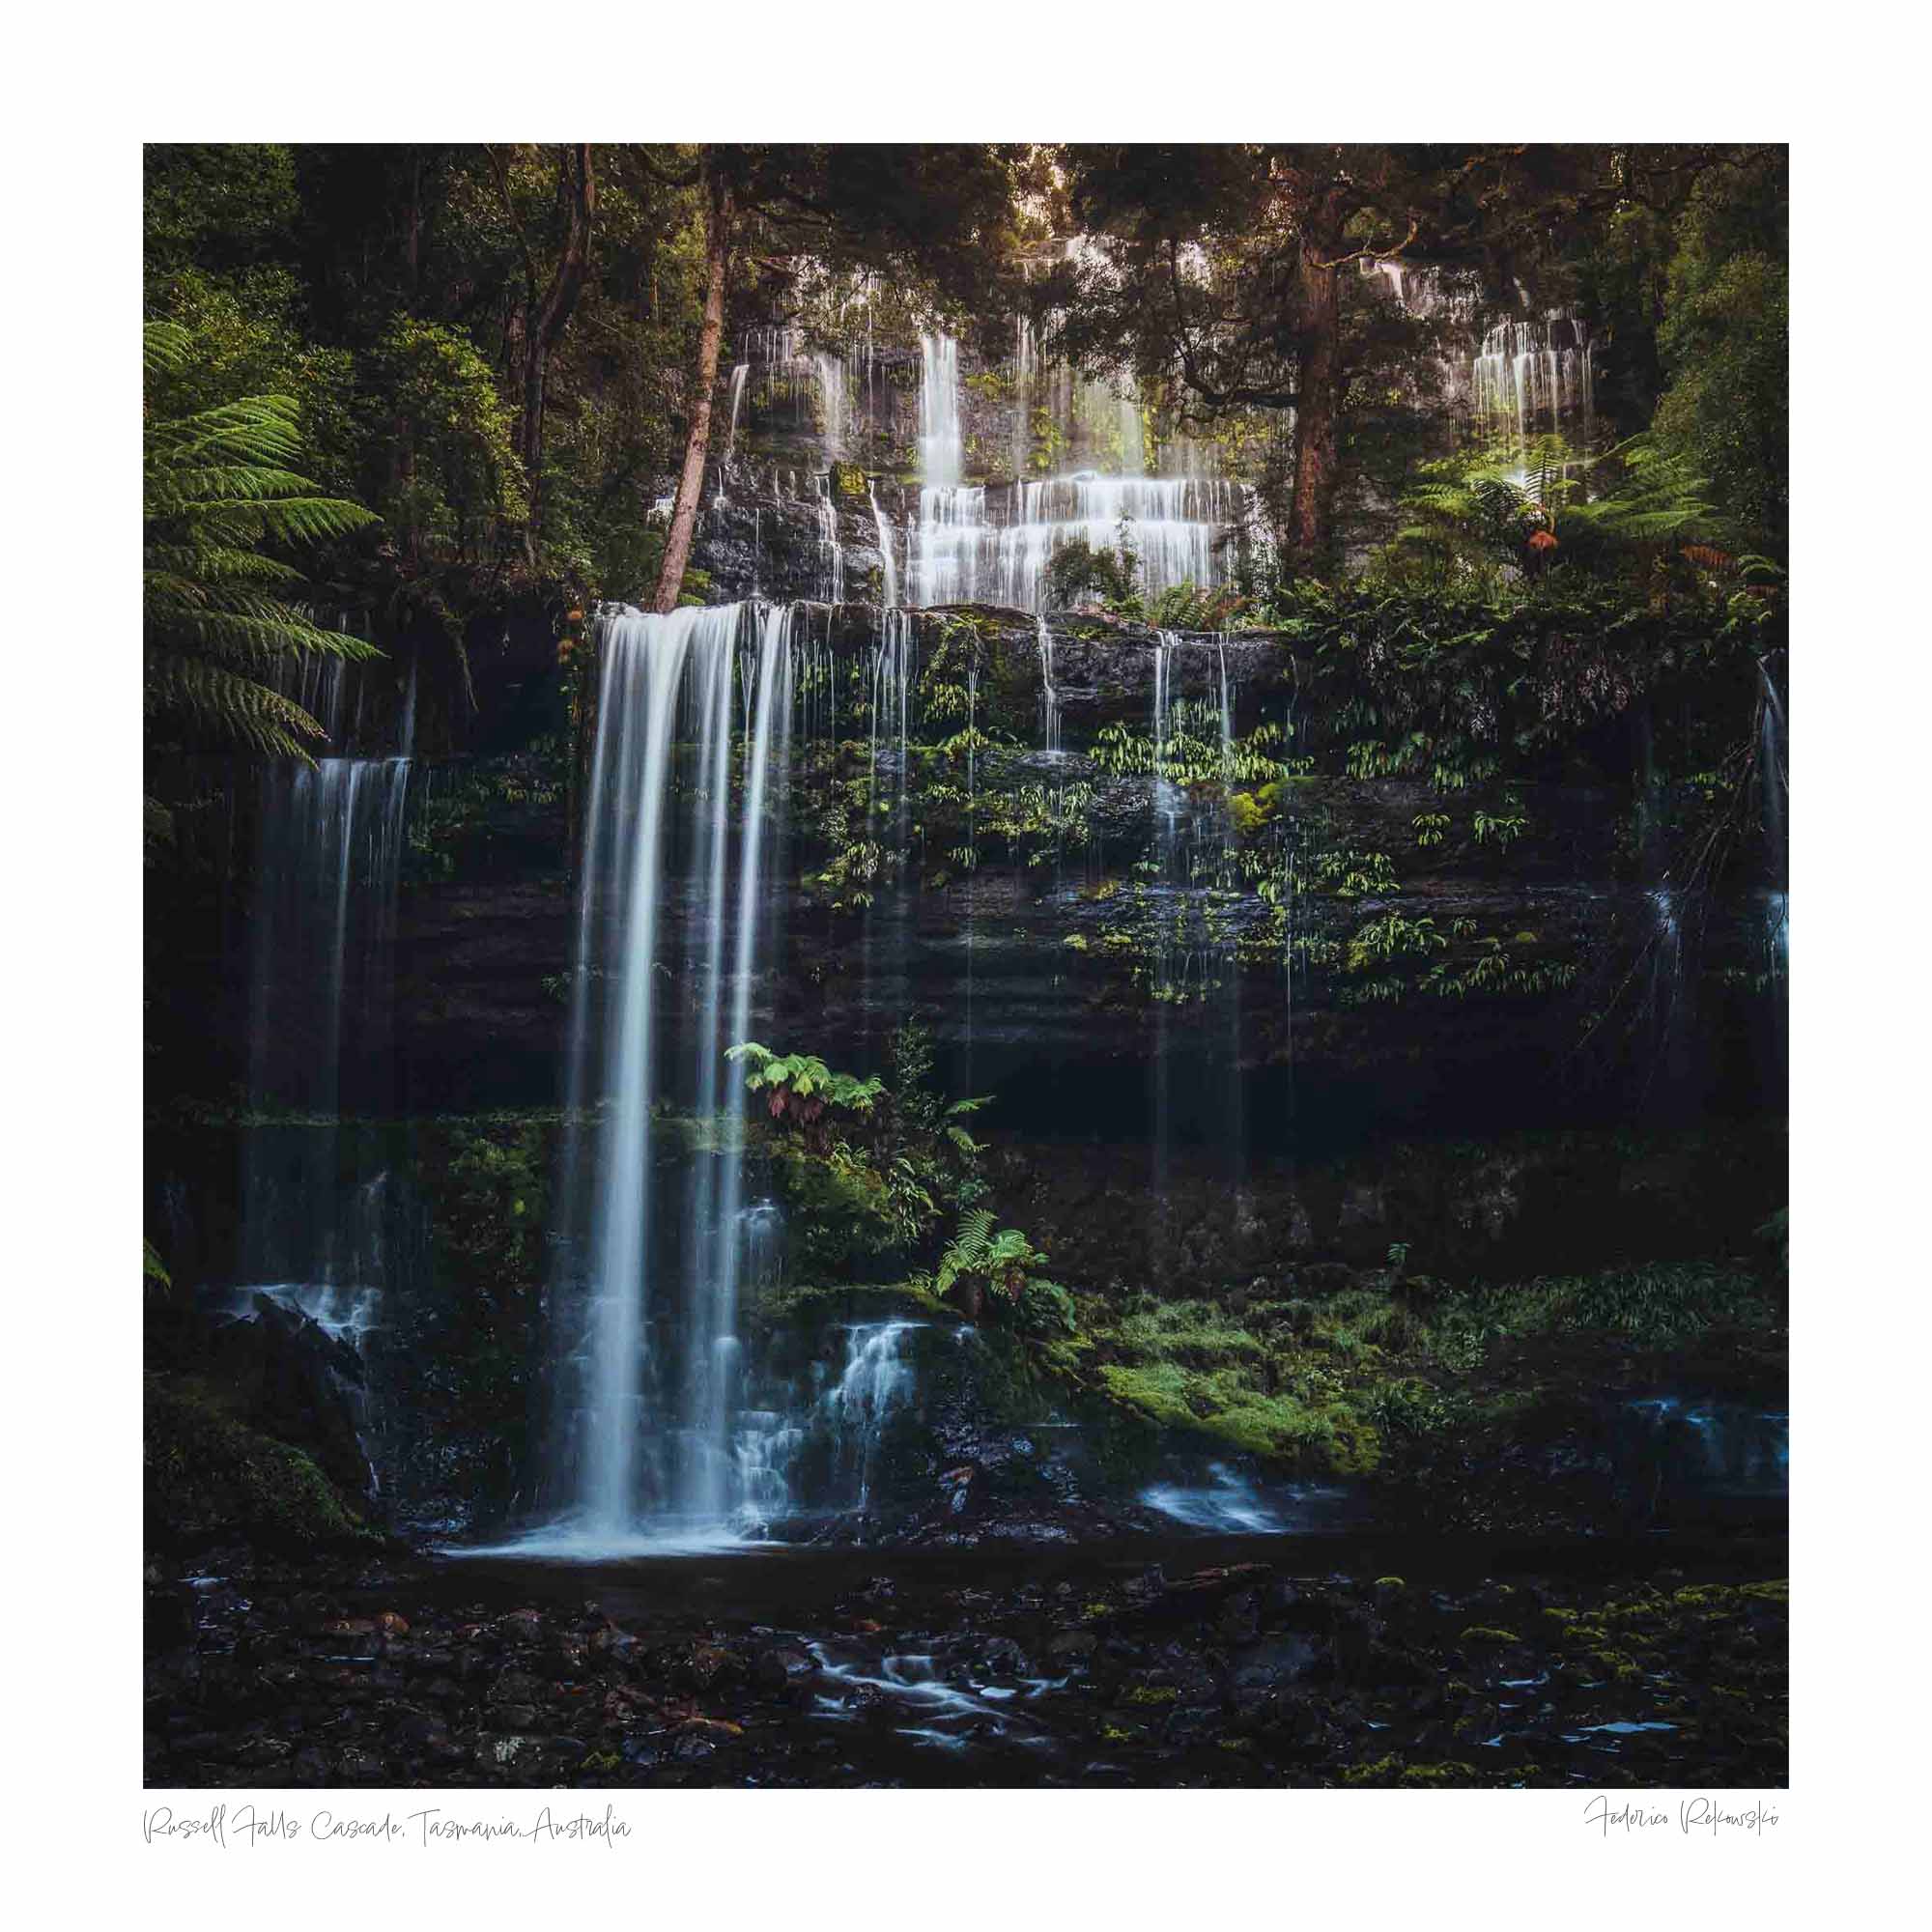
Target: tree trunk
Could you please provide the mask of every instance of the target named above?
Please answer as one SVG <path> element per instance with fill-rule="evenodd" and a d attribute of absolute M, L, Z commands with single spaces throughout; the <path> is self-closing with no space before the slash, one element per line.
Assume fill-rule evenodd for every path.
<path fill-rule="evenodd" d="M 1340 412 L 1344 383 L 1341 349 L 1339 279 L 1326 236 L 1305 234 L 1300 242 L 1297 274 L 1300 335 L 1294 439 L 1294 473 L 1289 534 L 1294 564 L 1301 570 L 1316 570 L 1327 561 L 1338 460 Z"/>
<path fill-rule="evenodd" d="M 727 268 L 731 238 L 732 203 L 729 186 L 717 173 L 707 171 L 706 248 L 707 285 L 684 464 L 677 488 L 659 581 L 651 608 L 658 612 L 668 612 L 676 607 L 692 547 L 709 444 L 713 405 L 723 330 Z"/>
<path fill-rule="evenodd" d="M 526 533 L 526 554 L 534 564 L 542 522 L 544 408 L 549 358 L 569 322 L 586 278 L 596 204 L 596 187 L 590 144 L 578 144 L 574 171 L 568 150 L 561 163 L 568 203 L 566 233 L 562 252 L 545 297 L 526 326 L 524 347 L 523 403 L 518 444 L 527 481 L 529 496 Z"/>

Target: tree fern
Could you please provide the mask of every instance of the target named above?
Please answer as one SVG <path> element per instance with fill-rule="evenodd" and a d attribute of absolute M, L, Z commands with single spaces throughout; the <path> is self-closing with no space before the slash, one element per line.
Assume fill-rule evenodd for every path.
<path fill-rule="evenodd" d="M 145 412 L 143 460 L 145 712 L 151 725 L 187 741 L 307 760 L 326 735 L 320 724 L 280 688 L 286 668 L 311 655 L 355 659 L 379 655 L 372 644 L 321 627 L 285 596 L 302 582 L 297 567 L 262 547 L 304 548 L 344 537 L 376 520 L 354 502 L 326 496 L 299 470 L 302 449 L 298 404 L 286 395 L 248 396 L 181 416 L 165 413 L 156 394 L 195 353 L 192 334 L 176 324 L 153 323 L 144 329 Z"/>

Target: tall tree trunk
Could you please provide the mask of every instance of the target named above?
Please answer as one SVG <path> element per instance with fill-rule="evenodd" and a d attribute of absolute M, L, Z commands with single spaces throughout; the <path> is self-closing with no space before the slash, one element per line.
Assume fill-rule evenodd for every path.
<path fill-rule="evenodd" d="M 542 525 L 544 414 L 548 365 L 552 353 L 564 332 L 586 280 L 596 205 L 596 187 L 590 144 L 578 144 L 574 151 L 565 150 L 560 165 L 567 205 L 566 232 L 561 255 L 545 296 L 525 328 L 523 400 L 518 447 L 527 480 L 529 497 L 525 537 L 526 556 L 534 564 Z"/>
<path fill-rule="evenodd" d="M 1339 419 L 1344 384 L 1342 362 L 1338 270 L 1327 235 L 1304 233 L 1300 242 L 1297 273 L 1300 341 L 1296 385 L 1293 485 L 1290 518 L 1290 545 L 1298 569 L 1318 569 L 1327 560 L 1339 450 Z"/>
<path fill-rule="evenodd" d="M 722 337 L 733 211 L 730 187 L 718 172 L 707 168 L 706 235 L 707 283 L 685 458 L 677 488 L 659 580 L 652 607 L 656 612 L 668 612 L 676 607 L 692 547 L 709 444 L 714 396 Z"/>

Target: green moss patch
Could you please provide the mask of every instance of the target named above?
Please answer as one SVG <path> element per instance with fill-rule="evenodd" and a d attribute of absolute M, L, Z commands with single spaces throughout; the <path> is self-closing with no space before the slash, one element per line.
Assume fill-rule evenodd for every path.
<path fill-rule="evenodd" d="M 144 1395 L 144 1486 L 149 1536 L 157 1542 L 178 1545 L 234 1536 L 278 1546 L 312 1548 L 377 1539 L 307 1453 L 250 1429 L 223 1412 L 218 1398 L 197 1383 L 149 1378 Z"/>

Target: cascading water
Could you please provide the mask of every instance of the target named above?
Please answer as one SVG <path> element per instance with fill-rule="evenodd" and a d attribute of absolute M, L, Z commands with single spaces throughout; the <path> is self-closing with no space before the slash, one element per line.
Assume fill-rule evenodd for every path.
<path fill-rule="evenodd" d="M 1192 1122 L 1196 1138 L 1209 1138 L 1229 1153 L 1229 1202 L 1238 1227 L 1246 1177 L 1237 932 L 1218 921 L 1216 901 L 1238 876 L 1239 853 L 1234 827 L 1235 709 L 1226 638 L 1189 639 L 1163 630 L 1156 633 L 1152 668 L 1151 772 L 1152 931 L 1150 967 L 1154 1037 L 1151 1071 L 1152 1179 L 1156 1216 L 1167 1198 L 1177 1118 Z M 1212 1052 L 1192 1054 L 1181 1065 L 1184 1105 L 1177 1107 L 1170 1037 L 1173 1011 L 1217 1000 L 1226 1005 L 1226 1066 Z M 1212 649 L 1211 698 L 1180 696 L 1178 687 L 1184 659 Z"/>
<path fill-rule="evenodd" d="M 889 609 L 900 603 L 895 551 L 894 533 L 888 517 L 877 501 L 875 489 L 868 483 L 867 494 L 876 532 L 878 546 L 882 559 L 882 604 Z"/>
<path fill-rule="evenodd" d="M 919 523 L 912 534 L 906 595 L 917 606 L 983 601 L 1035 611 L 1043 609 L 1047 567 L 1055 554 L 1079 541 L 1096 549 L 1111 548 L 1122 536 L 1139 560 L 1140 588 L 1151 597 L 1184 583 L 1212 588 L 1226 579 L 1225 554 L 1232 537 L 1253 521 L 1253 493 L 1242 485 L 1206 477 L 1145 477 L 1140 406 L 1130 397 L 1118 398 L 1116 422 L 1124 474 L 1107 475 L 1090 470 L 1030 481 L 1017 471 L 1010 486 L 965 485 L 956 343 L 942 334 L 923 337 L 919 440 L 922 481 Z M 1033 371 L 1031 334 L 1021 322 L 1016 346 L 1024 393 L 1030 396 Z"/>
<path fill-rule="evenodd" d="M 1162 893 L 1156 893 L 1154 916 L 1156 924 L 1152 950 L 1155 1037 L 1152 1065 L 1152 1197 L 1156 1233 L 1154 1252 L 1158 1255 L 1165 1251 L 1165 1207 L 1168 1199 L 1172 1127 L 1172 1102 L 1169 1047 L 1169 996 L 1175 973 L 1174 923 Z M 1166 887 L 1174 872 L 1178 819 L 1176 793 L 1167 777 L 1171 666 L 1178 639 L 1165 629 L 1156 634 L 1153 664 L 1151 808 L 1158 887 Z"/>
<path fill-rule="evenodd" d="M 1028 469 L 1032 440 L 1032 404 L 1036 356 L 1032 326 L 1027 316 L 1021 313 L 1015 320 L 1014 385 L 1015 393 L 1010 459 L 1014 477 L 1023 476 Z"/>
<path fill-rule="evenodd" d="M 846 1357 L 839 1380 L 827 1393 L 820 1407 L 832 1437 L 835 1469 L 842 1475 L 861 1511 L 869 1505 L 876 1462 L 885 1427 L 893 1412 L 909 1401 L 915 1384 L 913 1366 L 903 1353 L 904 1339 L 922 1325 L 906 1320 L 855 1325 L 848 1331 Z"/>
<path fill-rule="evenodd" d="M 1506 321 L 1495 324 L 1486 333 L 1472 369 L 1474 410 L 1480 420 L 1511 433 L 1520 444 L 1542 433 L 1558 434 L 1567 421 L 1579 425 L 1586 446 L 1594 435 L 1593 350 L 1587 325 L 1578 319 L 1556 318 L 1544 322 Z"/>
<path fill-rule="evenodd" d="M 729 413 L 726 445 L 724 454 L 727 467 L 734 453 L 746 385 L 750 370 L 750 364 L 741 362 L 735 365 L 731 373 L 729 392 Z"/>
<path fill-rule="evenodd" d="M 411 774 L 409 758 L 327 758 L 313 766 L 274 764 L 263 781 L 252 938 L 249 1104 L 254 1115 L 290 1122 L 251 1130 L 245 1149 L 239 1266 L 244 1301 L 267 1291 L 337 1327 L 367 1328 L 383 1284 L 388 1178 L 381 1162 L 345 1188 L 344 1114 L 379 1115 L 387 1108 L 397 898 Z"/>
<path fill-rule="evenodd" d="M 1060 753 L 1060 703 L 1054 667 L 1054 639 L 1045 619 L 1042 615 L 1037 621 L 1037 634 L 1040 660 L 1042 690 L 1042 750 L 1052 757 Z"/>
<path fill-rule="evenodd" d="M 891 884 L 884 908 L 875 892 L 866 909 L 864 948 L 865 1008 L 869 1035 L 873 1012 L 906 1010 L 911 999 L 908 978 L 911 910 L 903 881 L 911 837 L 911 697 L 917 675 L 916 621 L 906 610 L 884 611 L 871 669 L 867 795 L 869 826 L 867 844 L 877 849 L 874 876 Z"/>
<path fill-rule="evenodd" d="M 819 540 L 829 556 L 828 601 L 835 604 L 843 602 L 845 582 L 844 554 L 839 533 L 833 477 L 829 471 L 824 479 L 823 492 L 818 499 Z"/>
<path fill-rule="evenodd" d="M 1224 554 L 1233 533 L 1251 522 L 1251 494 L 1245 486 L 1216 479 L 1122 477 L 1082 473 L 1016 483 L 1009 490 L 990 491 L 983 487 L 922 490 L 921 524 L 915 535 L 910 600 L 918 605 L 984 601 L 1036 611 L 1043 606 L 1048 565 L 1057 553 L 1075 543 L 1107 550 L 1122 539 L 1138 559 L 1142 593 L 1153 596 L 1185 583 L 1213 588 L 1227 578 Z M 1000 500 L 1003 522 L 989 521 L 989 500 Z"/>
<path fill-rule="evenodd" d="M 846 446 L 846 368 L 841 358 L 820 353 L 811 358 L 822 412 L 821 432 L 828 456 L 842 459 Z"/>
<path fill-rule="evenodd" d="M 586 820 L 563 1193 L 566 1262 L 554 1289 L 560 1341 L 548 1488 L 558 1516 L 521 1547 L 580 1554 L 666 1542 L 727 1540 L 762 1515 L 771 1497 L 748 1492 L 761 1462 L 741 1437 L 769 1433 L 743 1399 L 737 1334 L 738 1288 L 748 1232 L 743 1207 L 743 1082 L 722 1064 L 727 1047 L 752 1036 L 753 992 L 770 944 L 766 858 L 782 812 L 795 677 L 791 609 L 728 606 L 646 616 L 628 611 L 601 622 L 602 681 Z M 683 1216 L 665 1213 L 650 1123 L 654 1107 L 688 1099 L 706 1122 L 717 1151 L 696 1154 L 686 1176 Z M 731 738 L 741 692 L 748 695 L 740 810 L 734 810 Z M 689 905 L 687 956 L 678 958 L 673 904 Z M 754 633 L 740 680 L 741 636 Z"/>
<path fill-rule="evenodd" d="M 919 410 L 920 472 L 923 484 L 932 489 L 954 488 L 962 481 L 963 450 L 958 395 L 959 388 L 957 342 L 945 334 L 923 334 L 922 338 L 922 366 Z"/>

